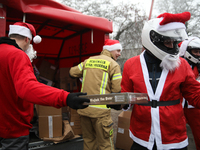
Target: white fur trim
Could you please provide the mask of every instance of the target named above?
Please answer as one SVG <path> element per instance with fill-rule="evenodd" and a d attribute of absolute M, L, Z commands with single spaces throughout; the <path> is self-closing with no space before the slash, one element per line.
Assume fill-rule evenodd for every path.
<path fill-rule="evenodd" d="M 34 49 L 32 45 L 33 44 L 30 44 L 28 49 L 26 50 L 25 51 L 25 52 L 28 56 L 31 62 L 34 61 L 32 60 L 37 58 L 37 53 Z"/>
<path fill-rule="evenodd" d="M 8 35 L 14 34 L 18 34 L 29 38 L 31 41 L 32 39 L 32 35 L 31 31 L 27 28 L 22 26 L 16 25 L 11 25 L 9 26 L 10 30 L 9 28 L 9 34 Z"/>
<path fill-rule="evenodd" d="M 181 62 L 180 63 L 179 55 L 175 55 L 167 54 L 162 60 L 161 65 L 160 63 L 160 67 L 161 67 L 172 72 L 177 68 L 178 68 Z"/>
<path fill-rule="evenodd" d="M 180 53 L 180 56 L 184 56 L 187 49 L 187 47 L 191 40 L 192 41 L 194 39 L 198 38 L 196 37 L 189 37 L 188 40 L 184 40 L 181 45 L 179 49 Z"/>
<path fill-rule="evenodd" d="M 40 43 L 42 40 L 42 38 L 38 35 L 37 35 L 33 38 L 33 42 L 36 44 Z"/>
<path fill-rule="evenodd" d="M 157 30 L 160 31 L 165 31 L 179 29 L 183 29 L 181 28 L 186 29 L 185 24 L 184 24 L 180 22 L 173 22 L 171 23 L 170 23 L 163 25 L 158 24 Z"/>
<path fill-rule="evenodd" d="M 120 49 L 122 52 L 122 47 L 120 43 L 116 43 L 118 44 L 110 45 L 104 45 L 103 47 L 103 51 L 105 49 L 109 51 L 111 51 Z"/>

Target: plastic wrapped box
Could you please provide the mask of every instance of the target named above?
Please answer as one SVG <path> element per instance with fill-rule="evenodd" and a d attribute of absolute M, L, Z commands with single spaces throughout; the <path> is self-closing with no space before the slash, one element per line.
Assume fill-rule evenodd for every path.
<path fill-rule="evenodd" d="M 125 93 L 115 93 L 107 94 L 91 95 L 83 95 L 85 96 L 81 95 L 80 97 L 85 97 L 90 99 L 90 103 L 84 103 L 84 105 L 97 105 L 114 104 L 138 104 L 147 103 L 148 101 L 148 95 L 145 93 L 135 93 L 127 92 Z"/>

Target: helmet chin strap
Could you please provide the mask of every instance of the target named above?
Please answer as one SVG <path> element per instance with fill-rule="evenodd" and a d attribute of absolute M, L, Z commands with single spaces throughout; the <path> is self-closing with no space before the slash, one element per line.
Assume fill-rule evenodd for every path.
<path fill-rule="evenodd" d="M 196 63 L 194 64 L 200 63 L 200 61 L 196 58 L 191 55 L 188 51 L 186 51 L 184 57 L 191 61 L 191 62 Z"/>

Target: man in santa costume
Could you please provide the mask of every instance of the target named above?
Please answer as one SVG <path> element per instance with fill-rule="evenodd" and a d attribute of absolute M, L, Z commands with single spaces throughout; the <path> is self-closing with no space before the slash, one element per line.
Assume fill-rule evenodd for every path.
<path fill-rule="evenodd" d="M 191 67 L 194 73 L 195 77 L 197 81 L 200 81 L 200 75 L 199 77 L 200 67 L 200 39 L 197 37 L 189 37 L 189 38 L 180 43 L 179 44 L 180 56 L 184 57 L 187 60 Z M 184 109 L 184 113 L 186 118 L 187 123 L 189 124 L 193 134 L 197 150 L 200 150 L 200 118 L 199 120 L 200 113 L 200 109 L 198 109 L 191 105 L 183 98 L 183 100 L 182 105 Z"/>
<path fill-rule="evenodd" d="M 18 22 L 13 25 L 10 25 L 9 33 L 9 37 L 1 37 L 0 40 L 0 76 L 1 80 L 0 85 L 0 121 L 1 119 L 0 128 L 0 142 L 2 146 L 2 150 L 28 150 L 29 135 L 29 131 L 32 127 L 31 122 L 33 115 L 33 105 L 36 104 L 48 106 L 52 106 L 58 108 L 68 106 L 74 109 L 81 109 L 87 107 L 81 104 L 84 102 L 89 102 L 89 99 L 79 98 L 78 96 L 85 93 L 70 93 L 66 91 L 52 87 L 46 85 L 38 82 L 34 74 L 30 59 L 25 52 L 29 48 L 32 37 L 35 44 L 41 42 L 41 37 L 36 36 L 35 28 L 30 24 L 21 22 Z"/>
<path fill-rule="evenodd" d="M 190 19 L 190 12 L 182 12 L 184 13 L 177 14 L 163 13 L 156 18 L 150 20 L 145 23 L 142 32 L 142 43 L 145 50 L 140 55 L 131 58 L 125 62 L 124 67 L 121 86 L 122 88 L 122 92 L 126 92 L 147 93 L 149 97 L 149 100 L 147 104 L 136 104 L 133 106 L 129 130 L 130 136 L 134 142 L 130 150 L 148 150 L 146 149 L 155 150 L 172 150 L 176 149 L 183 150 L 187 150 L 188 140 L 186 129 L 186 124 L 182 107 L 180 100 L 182 94 L 189 102 L 191 104 L 197 108 L 200 108 L 200 84 L 195 78 L 191 68 L 186 60 L 180 57 L 179 54 L 178 43 L 182 41 L 188 37 L 185 30 L 185 22 Z"/>

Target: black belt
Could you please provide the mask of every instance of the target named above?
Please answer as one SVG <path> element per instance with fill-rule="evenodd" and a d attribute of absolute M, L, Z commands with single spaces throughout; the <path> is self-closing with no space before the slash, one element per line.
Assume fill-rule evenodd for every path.
<path fill-rule="evenodd" d="M 176 100 L 170 101 L 158 101 L 156 100 L 148 101 L 148 103 L 143 104 L 139 104 L 137 105 L 150 106 L 152 107 L 155 108 L 158 106 L 166 106 L 175 105 L 180 103 L 180 99 Z"/>

